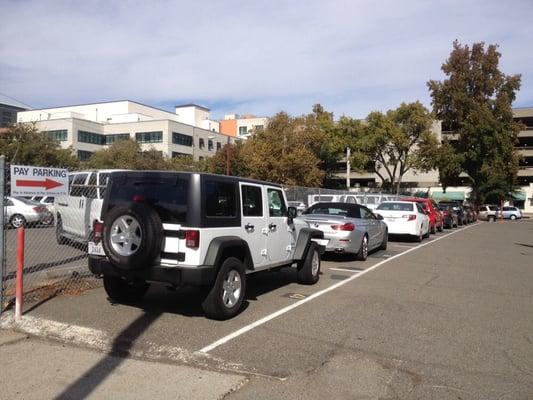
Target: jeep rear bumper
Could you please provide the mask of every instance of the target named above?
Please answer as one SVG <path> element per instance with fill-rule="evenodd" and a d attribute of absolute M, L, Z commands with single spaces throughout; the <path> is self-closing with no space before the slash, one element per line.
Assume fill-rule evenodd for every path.
<path fill-rule="evenodd" d="M 140 280 L 167 283 L 173 286 L 191 285 L 196 286 L 209 286 L 213 284 L 216 276 L 216 270 L 214 266 L 200 266 L 191 268 L 169 267 L 153 266 L 149 268 L 137 270 L 126 270 L 118 268 L 114 265 L 105 257 L 90 256 L 88 261 L 89 269 L 92 273 L 99 276 L 106 275 L 114 276 L 124 278 L 130 280 Z"/>

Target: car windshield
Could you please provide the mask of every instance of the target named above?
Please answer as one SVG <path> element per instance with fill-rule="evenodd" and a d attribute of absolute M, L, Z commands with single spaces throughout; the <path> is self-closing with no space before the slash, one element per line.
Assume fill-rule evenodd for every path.
<path fill-rule="evenodd" d="M 389 202 L 388 203 L 384 203 L 380 204 L 377 208 L 377 210 L 392 211 L 413 211 L 413 204 L 411 203 Z"/>

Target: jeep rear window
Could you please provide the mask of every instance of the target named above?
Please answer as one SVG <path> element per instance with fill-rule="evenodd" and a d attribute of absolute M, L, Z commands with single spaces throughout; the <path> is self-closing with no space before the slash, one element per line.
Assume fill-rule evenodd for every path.
<path fill-rule="evenodd" d="M 176 223 L 185 224 L 188 211 L 189 179 L 187 175 L 176 179 L 175 177 L 169 178 L 165 177 L 161 178 L 155 176 L 151 179 L 132 177 L 123 183 L 121 182 L 113 185 L 112 192 L 110 197 L 111 207 L 121 203 L 129 203 L 133 200 L 134 196 L 141 199 L 145 203 L 153 207 L 159 215 L 162 221 L 166 223 Z"/>

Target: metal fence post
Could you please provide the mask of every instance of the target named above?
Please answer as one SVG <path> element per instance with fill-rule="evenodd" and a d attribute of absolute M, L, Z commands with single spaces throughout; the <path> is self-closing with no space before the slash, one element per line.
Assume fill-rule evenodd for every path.
<path fill-rule="evenodd" d="M 3 311 L 4 305 L 4 280 L 6 268 L 5 267 L 5 252 L 4 254 L 5 246 L 5 209 L 4 205 L 5 197 L 5 156 L 1 154 L 0 159 L 0 207 L 2 214 L 0 221 L 0 315 Z"/>

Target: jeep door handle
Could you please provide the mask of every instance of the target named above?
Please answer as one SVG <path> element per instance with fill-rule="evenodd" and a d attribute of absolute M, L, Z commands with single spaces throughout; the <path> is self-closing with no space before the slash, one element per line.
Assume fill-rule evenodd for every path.
<path fill-rule="evenodd" d="M 255 226 L 249 223 L 248 222 L 245 226 L 245 229 L 248 230 L 252 230 L 256 227 Z"/>
<path fill-rule="evenodd" d="M 270 223 L 269 225 L 269 229 L 272 230 L 276 229 L 276 224 Z"/>

